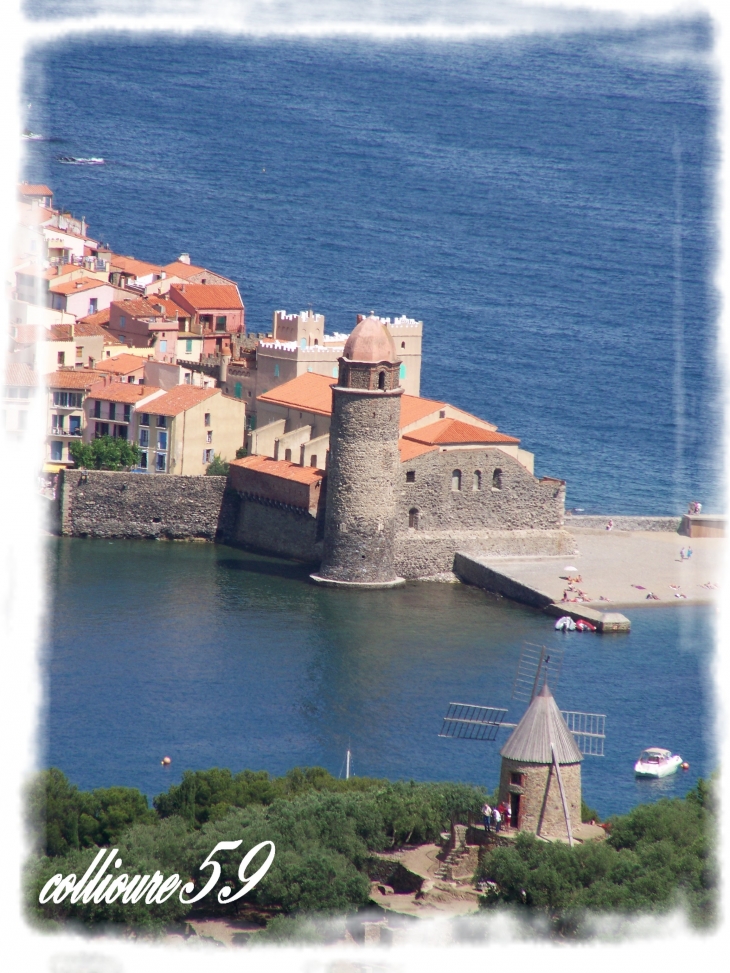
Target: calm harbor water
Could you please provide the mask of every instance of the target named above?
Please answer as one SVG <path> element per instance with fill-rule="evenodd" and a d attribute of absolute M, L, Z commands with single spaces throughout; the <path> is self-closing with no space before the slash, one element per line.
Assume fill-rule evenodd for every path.
<path fill-rule="evenodd" d="M 339 775 L 348 743 L 352 745 L 355 774 L 419 780 L 457 780 L 496 786 L 500 744 L 439 739 L 442 717 L 450 701 L 509 706 L 508 719 L 519 716 L 525 707 L 509 701 L 515 668 L 523 641 L 562 645 L 567 649 L 556 697 L 561 708 L 606 713 L 606 757 L 584 760 L 584 798 L 604 816 L 663 795 L 681 795 L 715 768 L 708 667 L 712 649 L 712 610 L 703 606 L 634 609 L 630 635 L 557 634 L 546 616 L 463 585 L 413 582 L 401 589 L 368 593 L 333 591 L 310 584 L 303 566 L 222 546 L 161 542 L 48 539 L 48 578 L 53 597 L 48 619 L 48 703 L 43 764 L 60 767 L 81 788 L 116 785 L 137 786 L 151 797 L 178 781 L 186 768 L 265 769 L 277 775 L 296 765 L 320 765 Z M 635 781 L 631 767 L 641 748 L 651 745 L 670 747 L 690 761 L 691 770 L 660 782 Z M 160 767 L 164 754 L 173 757 L 171 768 Z"/>
<path fill-rule="evenodd" d="M 250 330 L 268 330 L 275 307 L 297 311 L 310 305 L 327 316 L 328 330 L 351 330 L 356 312 L 405 313 L 425 321 L 422 391 L 494 421 L 536 454 L 536 471 L 568 480 L 568 505 L 606 513 L 680 514 L 692 497 L 717 510 L 722 505 L 716 324 L 714 195 L 716 99 L 708 21 L 663 21 L 636 29 L 453 44 L 170 37 L 79 36 L 36 48 L 28 62 L 28 126 L 51 141 L 26 143 L 26 177 L 51 184 L 58 198 L 118 252 L 165 264 L 182 252 L 239 282 Z M 103 156 L 106 166 L 60 165 L 57 156 Z"/>
<path fill-rule="evenodd" d="M 350 330 L 359 310 L 424 319 L 422 390 L 496 422 L 536 455 L 536 472 L 567 479 L 568 505 L 606 513 L 678 513 L 695 497 L 709 510 L 721 508 L 721 431 L 716 332 L 714 195 L 716 100 L 708 22 L 700 19 L 655 24 L 636 30 L 453 44 L 112 36 L 71 38 L 36 49 L 27 63 L 28 126 L 49 140 L 26 143 L 26 179 L 50 183 L 59 203 L 81 216 L 117 251 L 164 264 L 182 252 L 239 282 L 250 331 L 267 330 L 273 309 L 313 307 L 327 316 L 328 330 Z M 277 774 L 301 764 L 319 764 L 338 774 L 349 742 L 356 773 L 423 780 L 455 779 L 495 785 L 499 745 L 439 739 L 440 721 L 450 700 L 507 706 L 522 641 L 566 644 L 566 659 L 556 696 L 561 707 L 607 713 L 606 757 L 584 761 L 584 797 L 605 815 L 664 794 L 681 794 L 714 768 L 707 676 L 713 634 L 710 608 L 642 608 L 632 612 L 632 633 L 624 637 L 558 636 L 543 615 L 463 586 L 415 583 L 393 592 L 334 592 L 312 586 L 299 566 L 219 546 L 49 539 L 48 694 L 45 758 L 83 787 L 125 784 L 158 794 L 190 767 L 263 768 Z M 631 764 L 645 745 L 671 746 L 691 762 L 691 771 L 659 784 L 634 781 Z M 105 157 L 106 165 L 88 168 L 57 163 L 66 155 Z"/>

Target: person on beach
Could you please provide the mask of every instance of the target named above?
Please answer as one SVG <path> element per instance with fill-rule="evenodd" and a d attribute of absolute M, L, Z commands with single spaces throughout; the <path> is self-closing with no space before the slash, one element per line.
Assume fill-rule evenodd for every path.
<path fill-rule="evenodd" d="M 692 550 L 688 545 L 686 553 L 686 558 L 689 559 L 690 559 L 692 555 Z"/>
<path fill-rule="evenodd" d="M 683 547 L 680 551 L 680 560 L 683 561 L 685 560 L 686 554 L 685 548 Z"/>
<path fill-rule="evenodd" d="M 612 530 L 614 525 L 612 519 L 609 519 L 609 520 L 606 525 L 606 530 L 608 531 Z"/>
<path fill-rule="evenodd" d="M 486 832 L 491 832 L 491 822 L 492 808 L 486 801 L 482 808 L 484 827 Z"/>

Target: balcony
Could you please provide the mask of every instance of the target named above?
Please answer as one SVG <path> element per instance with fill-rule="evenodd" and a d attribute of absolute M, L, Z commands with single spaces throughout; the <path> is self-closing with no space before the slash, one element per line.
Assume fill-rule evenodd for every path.
<path fill-rule="evenodd" d="M 52 428 L 49 433 L 49 435 L 57 437 L 67 437 L 80 438 L 82 435 L 82 429 L 69 430 L 61 428 Z"/>

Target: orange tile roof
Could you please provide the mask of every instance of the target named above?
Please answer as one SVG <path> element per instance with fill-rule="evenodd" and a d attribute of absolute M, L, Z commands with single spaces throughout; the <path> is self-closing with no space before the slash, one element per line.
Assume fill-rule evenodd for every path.
<path fill-rule="evenodd" d="M 79 328 L 80 324 L 96 328 L 103 326 L 109 323 L 110 317 L 110 309 L 106 308 L 93 314 L 87 315 L 81 318 L 77 319 L 76 326 L 76 330 L 77 334 L 92 333 L 97 333 L 96 331 L 88 332 L 81 331 Z M 110 343 L 120 343 L 117 339 L 112 336 L 109 332 L 105 332 Z"/>
<path fill-rule="evenodd" d="M 57 341 L 72 341 L 74 338 L 75 330 L 74 325 L 68 324 L 60 324 L 58 325 L 51 325 L 46 335 L 45 336 L 46 340 Z"/>
<path fill-rule="evenodd" d="M 326 471 L 311 466 L 303 467 L 286 460 L 275 460 L 265 456 L 255 455 L 231 461 L 230 465 L 243 467 L 273 476 L 310 485 L 324 477 Z"/>
<path fill-rule="evenodd" d="M 142 277 L 151 274 L 162 274 L 162 267 L 128 256 L 112 254 L 110 258 L 111 268 L 119 270 L 137 277 Z"/>
<path fill-rule="evenodd" d="M 49 288 L 53 293 L 64 294 L 68 295 L 74 293 L 81 292 L 98 287 L 109 286 L 108 281 L 86 277 L 82 277 L 74 280 L 65 281 L 56 283 L 51 282 Z"/>
<path fill-rule="evenodd" d="M 75 337 L 101 337 L 106 345 L 114 345 L 123 346 L 122 342 L 111 334 L 102 324 L 95 323 L 85 318 L 77 321 L 74 327 Z"/>
<path fill-rule="evenodd" d="M 186 284 L 171 285 L 170 292 L 178 292 L 181 297 L 197 310 L 227 310 L 242 309 L 243 305 L 237 287 L 233 285 Z"/>
<path fill-rule="evenodd" d="M 438 446 L 418 443 L 408 439 L 400 438 L 398 444 L 401 462 L 407 462 L 424 453 L 437 450 Z"/>
<path fill-rule="evenodd" d="M 12 386 L 35 387 L 38 383 L 36 373 L 28 364 L 11 362 L 5 365 L 5 385 Z"/>
<path fill-rule="evenodd" d="M 169 263 L 162 268 L 168 276 L 177 276 L 186 279 L 196 274 L 205 270 L 205 268 L 186 263 L 180 260 Z"/>
<path fill-rule="evenodd" d="M 169 318 L 177 318 L 179 314 L 189 317 L 189 312 L 182 308 L 172 300 L 166 296 L 160 295 L 149 295 L 146 299 L 147 303 L 154 307 L 156 305 L 161 305 L 165 314 Z"/>
<path fill-rule="evenodd" d="M 269 402 L 291 408 L 323 415 L 330 415 L 332 410 L 332 398 L 331 387 L 338 382 L 336 378 L 324 376 L 307 372 L 257 397 L 258 401 L 265 403 Z"/>
<path fill-rule="evenodd" d="M 330 415 L 332 402 L 331 387 L 337 383 L 337 378 L 311 373 L 305 373 L 259 396 L 258 400 L 323 415 Z M 400 427 L 408 425 L 443 408 L 445 403 L 404 394 L 401 397 Z"/>
<path fill-rule="evenodd" d="M 19 188 L 20 193 L 25 196 L 53 196 L 53 191 L 47 186 L 43 184 L 34 184 L 20 183 Z"/>
<path fill-rule="evenodd" d="M 415 442 L 430 445 L 478 444 L 518 444 L 520 440 L 502 433 L 482 428 L 454 419 L 445 418 L 408 433 L 403 437 Z"/>
<path fill-rule="evenodd" d="M 89 397 L 106 401 L 130 404 L 135 404 L 140 400 L 153 393 L 161 391 L 158 387 L 117 382 L 106 383 L 98 382 L 89 389 Z"/>
<path fill-rule="evenodd" d="M 158 310 L 149 299 L 141 298 L 128 299 L 112 302 L 114 306 L 119 308 L 132 317 L 141 318 L 159 318 L 165 316 L 165 312 Z"/>
<path fill-rule="evenodd" d="M 446 403 L 407 394 L 403 394 L 401 398 L 400 428 L 409 425 L 431 414 L 444 408 Z"/>
<path fill-rule="evenodd" d="M 114 357 L 99 362 L 96 368 L 101 371 L 112 374 L 128 374 L 143 369 L 144 365 L 146 359 L 140 356 L 123 353 Z"/>
<path fill-rule="evenodd" d="M 87 389 L 91 387 L 101 379 L 101 374 L 97 370 L 83 369 L 74 369 L 70 368 L 66 370 L 61 370 L 47 375 L 45 379 L 48 388 L 75 389 Z"/>
<path fill-rule="evenodd" d="M 204 388 L 180 384 L 150 404 L 148 411 L 153 414 L 158 415 L 175 416 L 193 407 L 217 394 L 221 395 L 221 390 L 217 388 Z"/>
<path fill-rule="evenodd" d="M 48 339 L 48 330 L 40 325 L 21 325 L 13 325 L 13 339 L 19 344 L 34 344 L 36 341 Z"/>

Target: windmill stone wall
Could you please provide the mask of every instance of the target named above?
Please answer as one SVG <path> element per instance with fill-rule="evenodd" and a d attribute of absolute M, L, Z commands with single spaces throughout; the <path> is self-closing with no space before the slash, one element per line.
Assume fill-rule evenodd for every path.
<path fill-rule="evenodd" d="M 520 794 L 520 820 L 511 824 L 520 830 L 539 834 L 546 837 L 568 838 L 557 775 L 552 764 L 534 764 L 502 758 L 499 792 L 500 800 L 510 801 L 510 794 Z M 560 765 L 560 769 L 572 830 L 581 822 L 581 763 Z M 513 776 L 519 774 L 522 779 L 522 785 L 512 783 Z"/>

